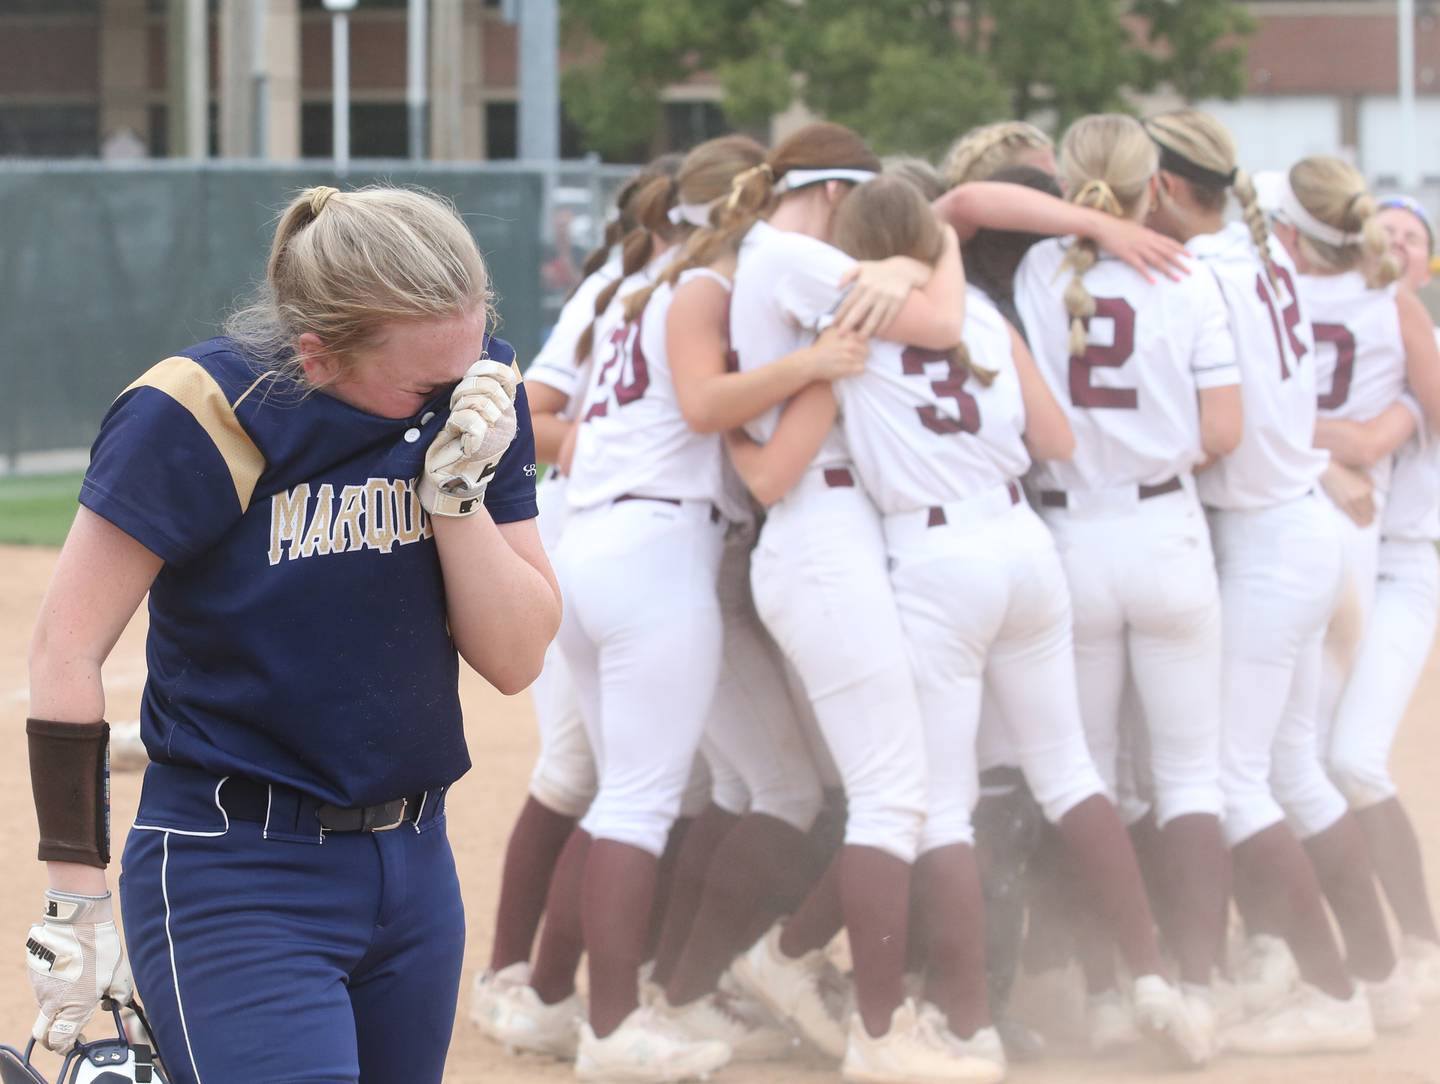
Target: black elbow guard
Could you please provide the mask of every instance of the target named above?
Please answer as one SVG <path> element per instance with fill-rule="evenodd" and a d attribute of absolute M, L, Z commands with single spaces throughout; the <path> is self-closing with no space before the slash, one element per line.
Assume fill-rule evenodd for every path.
<path fill-rule="evenodd" d="M 110 860 L 109 831 L 108 725 L 104 722 L 76 724 L 30 718 L 26 721 L 32 786 L 40 836 L 38 856 L 41 861 L 63 861 L 105 868 Z"/>

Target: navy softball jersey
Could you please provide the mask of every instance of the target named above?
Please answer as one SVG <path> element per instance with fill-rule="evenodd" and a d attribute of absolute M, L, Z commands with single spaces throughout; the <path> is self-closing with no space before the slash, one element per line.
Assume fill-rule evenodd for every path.
<path fill-rule="evenodd" d="M 427 449 L 447 418 L 450 387 L 408 419 L 383 419 L 264 371 L 229 339 L 217 337 L 154 366 L 120 395 L 104 418 L 79 500 L 166 561 L 152 587 L 142 734 L 154 762 L 280 784 L 341 807 L 370 805 L 448 785 L 470 768 L 457 692 L 458 656 L 448 631 L 440 563 L 431 527 L 413 488 Z M 523 385 L 516 401 L 518 431 L 486 493 L 485 506 L 498 524 L 536 517 L 534 439 Z M 514 363 L 512 347 L 491 338 L 489 357 Z"/>

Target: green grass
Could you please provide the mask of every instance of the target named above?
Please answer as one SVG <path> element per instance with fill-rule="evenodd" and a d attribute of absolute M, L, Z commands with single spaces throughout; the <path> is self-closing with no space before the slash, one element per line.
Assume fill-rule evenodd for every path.
<path fill-rule="evenodd" d="M 0 544 L 17 544 L 57 546 L 63 542 L 76 512 L 78 493 L 83 475 L 79 473 L 0 477 Z"/>

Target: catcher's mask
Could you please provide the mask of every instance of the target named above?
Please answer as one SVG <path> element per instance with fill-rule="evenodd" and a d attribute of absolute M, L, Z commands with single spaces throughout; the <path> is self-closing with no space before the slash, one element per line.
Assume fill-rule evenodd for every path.
<path fill-rule="evenodd" d="M 79 1043 L 66 1056 L 54 1084 L 167 1084 L 150 1033 L 148 1022 L 138 1004 L 133 1002 L 123 1007 L 134 1010 L 150 1043 L 130 1042 L 121 1013 L 122 1005 L 110 999 L 101 1001 L 101 1008 L 111 1015 L 116 1033 L 114 1037 Z M 0 1084 L 50 1084 L 30 1060 L 37 1042 L 32 1037 L 22 1052 L 0 1043 Z"/>

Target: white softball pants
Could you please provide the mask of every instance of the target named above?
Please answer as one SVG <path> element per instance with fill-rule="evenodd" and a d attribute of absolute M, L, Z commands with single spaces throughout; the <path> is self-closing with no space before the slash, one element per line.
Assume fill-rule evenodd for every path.
<path fill-rule="evenodd" d="M 1141 501 L 1132 486 L 1126 499 L 1099 501 L 1087 508 L 1083 493 L 1070 495 L 1075 507 L 1044 509 L 1064 566 L 1074 612 L 1074 638 L 1081 711 L 1092 756 L 1112 795 L 1115 791 L 1122 697 L 1128 661 L 1148 734 L 1157 821 L 1161 826 L 1187 813 L 1219 815 L 1223 808 L 1219 779 L 1221 646 L 1219 597 L 1214 562 L 1203 513 L 1189 483 L 1182 490 Z"/>
<path fill-rule="evenodd" d="M 537 718 L 540 746 L 528 792 L 546 807 L 558 813 L 577 818 L 583 815 L 595 796 L 597 781 L 594 758 L 581 716 L 578 697 L 558 639 L 548 646 L 541 673 L 531 688 Z M 537 487 L 538 531 L 548 554 L 557 554 L 569 514 L 565 478 L 551 471 Z"/>
<path fill-rule="evenodd" d="M 578 692 L 582 716 L 596 759 L 600 788 L 580 826 L 592 836 L 625 843 L 660 855 L 687 789 L 719 672 L 723 627 L 715 587 L 725 525 L 715 520 L 710 502 L 690 501 L 679 504 L 635 498 L 573 512 L 557 554 L 556 567 L 566 604 L 559 639 Z"/>
<path fill-rule="evenodd" d="M 909 863 L 916 857 L 926 805 L 924 728 L 889 578 L 880 518 L 864 491 L 854 484 L 831 486 L 820 470 L 810 470 L 790 494 L 770 510 L 752 558 L 751 577 L 756 607 L 762 621 L 800 677 L 848 799 L 845 843 L 883 849 Z"/>
<path fill-rule="evenodd" d="M 1065 577 L 1048 530 L 1025 502 L 1013 503 L 1005 485 L 969 500 L 944 506 L 946 523 L 930 527 L 927 510 L 885 518 L 892 580 L 924 718 L 929 766 L 929 796 L 920 852 L 958 843 L 973 844 L 972 812 L 979 795 L 977 741 L 983 689 L 988 688 L 1009 739 L 1008 744 L 1046 818 L 1054 822 L 1085 799 L 1105 792 L 1089 753 L 1077 697 L 1069 599 Z"/>
<path fill-rule="evenodd" d="M 1341 540 L 1342 570 L 1340 595 L 1324 637 L 1319 694 L 1316 717 L 1319 753 L 1323 760 L 1331 744 L 1342 697 L 1361 649 L 1375 596 L 1379 549 L 1379 524 L 1382 514 L 1377 502 L 1376 521 L 1367 527 L 1359 527 L 1326 497 L 1324 501 L 1334 521 Z"/>
<path fill-rule="evenodd" d="M 1368 625 L 1348 683 L 1342 695 L 1328 753 L 1328 771 L 1353 808 L 1361 809 L 1394 797 L 1398 793 L 1387 766 L 1394 738 L 1417 684 L 1435 636 L 1440 595 L 1440 560 L 1431 541 L 1381 540 L 1378 552 L 1378 573 Z"/>
<path fill-rule="evenodd" d="M 821 784 L 778 651 L 756 613 L 750 585 L 751 551 L 755 535 L 753 528 L 737 526 L 730 529 L 720 564 L 717 590 L 724 626 L 722 659 L 719 679 L 701 744 L 714 780 L 713 802 L 729 812 L 766 814 L 808 832 L 823 802 Z"/>
<path fill-rule="evenodd" d="M 1221 784 L 1225 799 L 1225 835 L 1228 846 L 1235 846 L 1288 817 L 1300 838 L 1309 838 L 1334 824 L 1345 811 L 1345 803 L 1322 769 L 1314 721 L 1318 697 L 1321 644 L 1341 588 L 1341 544 L 1333 514 L 1322 496 L 1311 494 L 1280 505 L 1258 510 L 1213 510 L 1208 513 L 1220 585 L 1223 630 Z"/>

